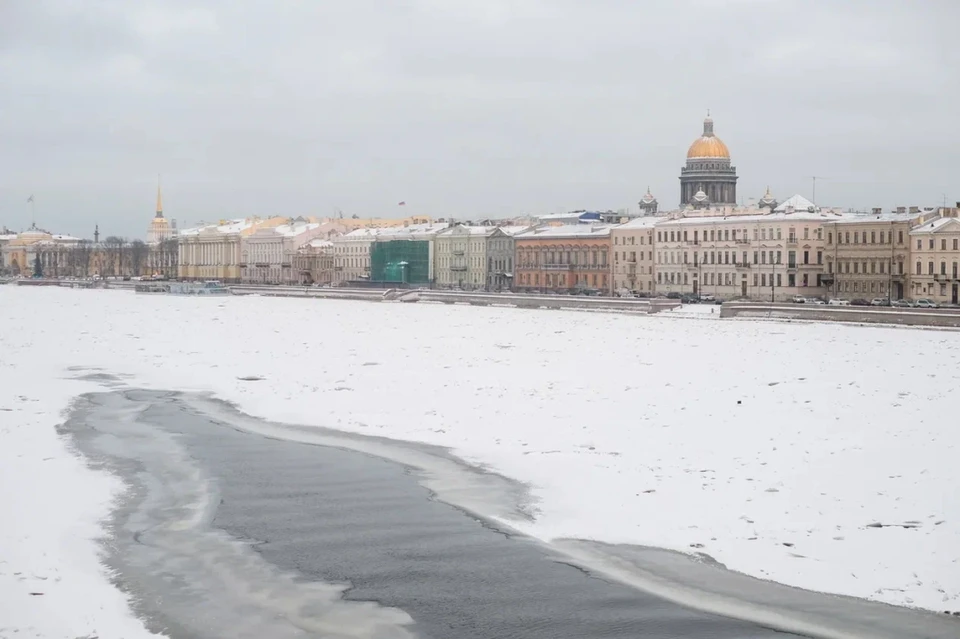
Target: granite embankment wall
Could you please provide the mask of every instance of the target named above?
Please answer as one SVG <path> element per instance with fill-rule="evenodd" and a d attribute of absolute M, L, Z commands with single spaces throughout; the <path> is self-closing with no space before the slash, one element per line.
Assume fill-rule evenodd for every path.
<path fill-rule="evenodd" d="M 796 304 L 783 304 L 743 303 L 733 302 L 723 304 L 721 308 L 721 318 L 783 319 L 788 320 L 843 322 L 874 324 L 890 324 L 908 326 L 924 326 L 954 328 L 960 328 L 960 310 L 952 309 L 936 309 L 836 306 Z"/>

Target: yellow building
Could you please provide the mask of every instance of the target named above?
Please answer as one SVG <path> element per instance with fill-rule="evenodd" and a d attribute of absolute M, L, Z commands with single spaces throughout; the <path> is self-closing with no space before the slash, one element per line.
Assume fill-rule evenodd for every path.
<path fill-rule="evenodd" d="M 354 218 L 330 219 L 324 221 L 334 221 L 345 226 L 347 232 L 361 228 L 388 228 L 404 226 L 428 224 L 432 223 L 432 218 L 425 216 L 413 216 L 405 218 Z"/>
<path fill-rule="evenodd" d="M 250 235 L 259 229 L 275 227 L 288 222 L 288 217 L 275 217 L 264 219 L 254 217 L 234 220 L 222 220 L 216 224 L 183 230 L 178 234 L 178 278 L 184 280 L 218 280 L 228 283 L 239 283 L 241 279 L 241 265 L 242 258 L 241 239 Z"/>
<path fill-rule="evenodd" d="M 31 276 L 34 272 L 36 259 L 39 254 L 44 275 L 56 277 L 68 274 L 71 251 L 80 242 L 79 238 L 65 235 L 53 234 L 38 228 L 34 225 L 24 232 L 14 235 L 8 234 L 0 237 L 0 265 L 5 273 L 15 276 Z"/>

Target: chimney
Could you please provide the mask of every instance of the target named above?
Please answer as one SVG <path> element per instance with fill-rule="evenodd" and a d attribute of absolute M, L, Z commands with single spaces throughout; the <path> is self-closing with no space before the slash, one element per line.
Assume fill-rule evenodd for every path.
<path fill-rule="evenodd" d="M 898 214 L 902 214 L 906 213 L 906 207 L 900 206 L 899 205 L 896 209 L 896 211 Z"/>
<path fill-rule="evenodd" d="M 911 214 L 915 214 L 919 213 L 919 209 L 920 210 L 918 206 L 912 206 L 908 209 Z"/>
<path fill-rule="evenodd" d="M 878 207 L 876 208 L 872 208 L 872 213 L 876 215 L 880 215 L 882 213 L 882 209 Z"/>

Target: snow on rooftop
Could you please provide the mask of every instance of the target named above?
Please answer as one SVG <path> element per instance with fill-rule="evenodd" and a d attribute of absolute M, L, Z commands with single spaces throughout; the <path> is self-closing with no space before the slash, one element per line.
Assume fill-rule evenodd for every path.
<path fill-rule="evenodd" d="M 910 232 L 910 235 L 934 233 L 952 225 L 957 225 L 957 230 L 960 230 L 960 221 L 956 218 L 940 217 L 924 223 L 913 228 Z"/>
<path fill-rule="evenodd" d="M 805 210 L 798 210 L 792 213 L 780 212 L 752 215 L 709 216 L 699 217 L 689 217 L 667 220 L 657 224 L 657 226 L 667 226 L 727 223 L 733 225 L 749 223 L 760 223 L 774 221 L 787 221 L 833 222 L 844 218 L 841 214 L 830 212 L 809 212 Z"/>
<path fill-rule="evenodd" d="M 274 233 L 286 237 L 294 237 L 315 229 L 320 227 L 320 223 L 315 223 L 301 222 L 303 223 L 286 224 L 278 226 L 272 229 Z"/>
<path fill-rule="evenodd" d="M 798 194 L 795 194 L 778 205 L 774 210 L 780 212 L 792 208 L 796 211 L 816 211 L 820 209 L 811 201 Z"/>
<path fill-rule="evenodd" d="M 887 212 L 885 213 L 858 213 L 846 214 L 835 221 L 838 224 L 851 224 L 875 222 L 910 222 L 920 217 L 921 213 L 905 213 Z"/>
<path fill-rule="evenodd" d="M 665 222 L 667 218 L 660 216 L 647 216 L 635 218 L 627 222 L 614 227 L 613 231 L 649 228 L 653 227 L 656 225 Z"/>
<path fill-rule="evenodd" d="M 516 239 L 544 238 L 583 237 L 608 237 L 614 225 L 606 224 L 577 224 L 573 225 L 549 226 L 535 228 L 515 235 Z"/>

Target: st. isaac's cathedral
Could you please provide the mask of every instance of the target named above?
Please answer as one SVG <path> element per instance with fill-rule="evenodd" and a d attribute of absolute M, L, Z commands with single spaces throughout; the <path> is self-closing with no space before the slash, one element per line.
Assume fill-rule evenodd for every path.
<path fill-rule="evenodd" d="M 714 122 L 708 114 L 703 123 L 703 133 L 689 147 L 686 158 L 686 164 L 681 170 L 680 178 L 681 190 L 680 207 L 692 206 L 699 208 L 712 205 L 717 206 L 733 206 L 737 204 L 736 190 L 738 177 L 736 171 L 736 167 L 732 165 L 729 151 L 726 145 L 714 132 Z"/>

